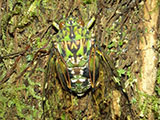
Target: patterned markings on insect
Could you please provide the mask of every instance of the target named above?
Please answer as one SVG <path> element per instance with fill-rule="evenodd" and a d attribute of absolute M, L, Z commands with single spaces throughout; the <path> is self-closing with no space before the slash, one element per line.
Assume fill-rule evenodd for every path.
<path fill-rule="evenodd" d="M 59 31 L 57 35 L 57 39 L 55 45 L 56 52 L 58 52 L 60 57 L 57 57 L 57 64 L 56 68 L 58 73 L 59 80 L 61 81 L 62 86 L 65 86 L 65 89 L 76 94 L 78 96 L 82 96 L 88 90 L 92 87 L 93 89 L 98 78 L 99 72 L 99 61 L 95 53 L 94 43 L 94 39 L 92 37 L 90 31 L 89 33 L 89 28 L 91 27 L 94 22 L 95 19 L 92 18 L 87 25 L 86 27 L 81 19 L 79 19 L 71 16 L 66 19 L 66 20 L 62 21 L 58 26 L 54 21 L 54 26 L 59 29 Z"/>

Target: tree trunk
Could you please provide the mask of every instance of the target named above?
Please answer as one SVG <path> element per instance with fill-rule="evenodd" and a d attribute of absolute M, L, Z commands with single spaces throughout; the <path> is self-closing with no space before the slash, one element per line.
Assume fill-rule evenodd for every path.
<path fill-rule="evenodd" d="M 142 50 L 141 52 L 142 60 L 141 75 L 141 79 L 139 83 L 139 87 L 141 91 L 149 95 L 152 95 L 154 91 L 155 83 L 156 79 L 157 67 L 156 69 L 157 61 L 157 54 L 154 48 L 155 47 L 158 40 L 157 41 L 157 36 L 158 20 L 159 11 L 158 4 L 158 0 L 146 0 L 145 4 L 144 5 L 144 16 L 143 29 L 144 33 L 140 42 L 140 49 Z M 150 117 L 153 115 L 148 115 L 149 119 L 153 119 Z"/>

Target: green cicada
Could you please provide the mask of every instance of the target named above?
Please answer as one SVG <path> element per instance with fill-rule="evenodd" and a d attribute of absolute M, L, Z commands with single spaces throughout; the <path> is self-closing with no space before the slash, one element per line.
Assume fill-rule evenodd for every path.
<path fill-rule="evenodd" d="M 70 16 L 63 20 L 58 24 L 54 22 L 53 25 L 58 31 L 57 36 L 56 34 L 56 39 L 53 43 L 51 48 L 50 53 L 44 86 L 43 93 L 45 97 L 45 99 L 49 99 L 52 101 L 58 101 L 56 96 L 52 97 L 48 96 L 54 92 L 58 93 L 60 91 L 56 91 L 55 88 L 57 89 L 57 85 L 56 83 L 57 79 L 59 80 L 59 84 L 62 86 L 63 90 L 67 91 L 72 94 L 79 97 L 83 97 L 84 96 L 91 91 L 93 92 L 99 89 L 99 86 L 102 86 L 104 73 L 100 71 L 106 71 L 107 74 L 111 74 L 110 73 L 114 76 L 118 76 L 116 71 L 111 63 L 110 59 L 104 53 L 101 49 L 96 43 L 96 38 L 92 37 L 92 33 L 90 31 L 92 27 L 95 22 L 95 17 L 94 17 L 86 24 L 83 22 L 81 18 L 77 18 L 72 16 Z M 56 104 L 53 104 L 54 108 L 55 109 Z M 45 104 L 51 104 L 46 102 Z M 55 99 L 57 100 L 52 100 Z"/>
<path fill-rule="evenodd" d="M 95 43 L 95 38 L 92 37 L 90 30 L 95 21 L 95 17 L 94 17 L 85 25 L 81 18 L 75 18 L 71 16 L 62 21 L 61 21 L 59 25 L 54 22 L 53 25 L 58 31 L 56 38 L 58 38 L 54 41 L 50 56 L 49 61 L 52 61 L 54 65 L 55 63 L 55 67 L 54 69 L 57 74 L 57 76 L 63 88 L 64 89 L 78 96 L 82 96 L 90 90 L 94 90 L 98 84 L 99 72 L 101 68 L 99 67 L 102 67 L 109 66 L 108 61 L 106 58 L 98 48 Z M 102 60 L 105 65 L 101 65 Z"/>

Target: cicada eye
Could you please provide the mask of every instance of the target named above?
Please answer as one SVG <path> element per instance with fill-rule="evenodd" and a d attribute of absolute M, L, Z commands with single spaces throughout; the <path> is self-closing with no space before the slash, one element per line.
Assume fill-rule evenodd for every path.
<path fill-rule="evenodd" d="M 65 23 L 66 22 L 62 22 L 59 24 L 59 28 L 62 29 L 64 27 Z"/>
<path fill-rule="evenodd" d="M 82 26 L 84 27 L 85 24 L 83 20 L 82 19 L 78 19 L 77 23 Z"/>

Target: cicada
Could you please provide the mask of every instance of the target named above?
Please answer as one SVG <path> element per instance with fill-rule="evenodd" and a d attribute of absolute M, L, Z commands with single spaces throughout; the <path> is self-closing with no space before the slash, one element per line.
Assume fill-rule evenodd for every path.
<path fill-rule="evenodd" d="M 55 96 L 51 98 L 48 94 L 52 94 L 54 92 L 58 93 L 59 91 L 55 91 L 55 87 L 57 87 L 56 80 L 58 79 L 59 83 L 65 92 L 66 91 L 70 94 L 72 94 L 80 98 L 84 96 L 90 92 L 93 93 L 104 83 L 103 79 L 103 72 L 101 71 L 106 71 L 107 74 L 112 74 L 112 76 L 118 76 L 117 72 L 108 56 L 107 55 L 97 44 L 97 42 L 95 38 L 91 33 L 91 29 L 95 22 L 95 17 L 92 17 L 90 21 L 86 24 L 85 23 L 82 19 L 83 18 L 70 16 L 63 20 L 58 24 L 55 22 L 53 22 L 53 26 L 58 32 L 56 35 L 56 40 L 53 41 L 48 62 L 48 64 L 46 72 L 46 77 L 45 79 L 43 93 L 45 97 L 45 99 L 51 99 L 51 101 L 59 101 L 54 99 L 58 96 Z M 50 104 L 45 101 L 45 105 Z M 56 104 L 51 104 L 53 105 L 55 109 Z"/>

